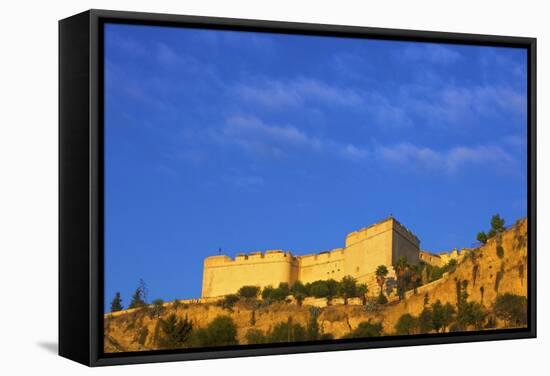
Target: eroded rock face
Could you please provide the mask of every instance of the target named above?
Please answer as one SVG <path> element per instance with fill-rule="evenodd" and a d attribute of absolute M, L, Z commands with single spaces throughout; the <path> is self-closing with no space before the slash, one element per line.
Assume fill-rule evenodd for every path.
<path fill-rule="evenodd" d="M 426 294 L 430 305 L 438 299 L 444 304 L 448 302 L 456 306 L 456 284 L 465 282 L 469 300 L 478 302 L 487 308 L 491 307 L 498 294 L 510 293 L 527 297 L 527 220 L 522 220 L 498 237 L 493 238 L 459 263 L 455 271 L 444 275 L 442 279 L 419 288 L 417 294 L 408 293 L 406 299 L 378 307 L 377 311 L 367 312 L 364 306 L 352 304 L 317 307 L 318 312 L 317 321 L 322 332 L 332 334 L 334 338 L 340 338 L 358 327 L 362 321 L 382 322 L 384 334 L 389 335 L 393 333 L 395 325 L 400 316 L 406 313 L 417 315 L 423 310 Z M 263 307 L 258 302 L 248 301 L 239 301 L 231 310 L 223 308 L 215 303 L 202 303 L 184 304 L 175 309 L 168 302 L 160 318 L 165 318 L 172 313 L 181 318 L 187 317 L 192 323 L 194 328 L 204 328 L 218 316 L 223 315 L 231 317 L 237 328 L 237 338 L 240 344 L 246 344 L 246 332 L 252 328 L 260 330 L 265 333 L 270 332 L 277 323 L 290 321 L 306 327 L 310 318 L 310 310 L 313 306 L 282 303 L 276 303 Z M 157 326 L 159 318 L 152 318 L 144 311 L 136 312 L 121 312 L 111 317 L 108 313 L 105 318 L 105 352 L 149 350 L 157 348 L 158 330 Z M 497 328 L 504 324 L 497 321 Z"/>

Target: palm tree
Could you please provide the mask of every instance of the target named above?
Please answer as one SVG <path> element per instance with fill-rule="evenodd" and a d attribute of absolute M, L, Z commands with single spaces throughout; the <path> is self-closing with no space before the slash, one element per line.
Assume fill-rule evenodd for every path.
<path fill-rule="evenodd" d="M 380 295 L 383 295 L 383 288 L 386 278 L 388 271 L 387 267 L 384 265 L 379 265 L 377 268 L 375 273 L 377 282 L 380 287 Z"/>

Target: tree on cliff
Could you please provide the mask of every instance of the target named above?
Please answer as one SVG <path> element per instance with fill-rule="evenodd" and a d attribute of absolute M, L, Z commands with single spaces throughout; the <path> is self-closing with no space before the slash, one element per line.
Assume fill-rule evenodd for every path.
<path fill-rule="evenodd" d="M 379 296 L 383 296 L 383 288 L 386 278 L 388 274 L 388 270 L 386 266 L 384 265 L 379 265 L 377 268 L 375 273 L 376 277 L 377 283 L 380 287 L 380 292 Z"/>
<path fill-rule="evenodd" d="M 344 304 L 347 305 L 348 303 L 348 299 L 357 296 L 357 283 L 355 279 L 351 276 L 344 276 L 338 286 L 338 295 L 344 299 Z"/>
<path fill-rule="evenodd" d="M 453 306 L 447 302 L 444 306 L 439 299 L 432 305 L 432 325 L 434 329 L 438 332 L 441 330 L 445 331 L 445 328 L 452 323 L 454 317 L 455 311 Z"/>
<path fill-rule="evenodd" d="M 418 318 L 408 313 L 401 315 L 395 326 L 396 334 L 399 335 L 404 335 L 417 334 L 418 332 L 419 323 Z"/>
<path fill-rule="evenodd" d="M 369 320 L 370 321 L 364 321 L 359 324 L 357 328 L 341 338 L 358 338 L 377 337 L 381 336 L 383 328 L 381 323 L 373 323 Z"/>
<path fill-rule="evenodd" d="M 486 245 L 487 240 L 501 233 L 505 230 L 505 220 L 498 214 L 494 214 L 491 219 L 491 226 L 490 230 L 486 233 L 482 231 L 477 234 L 477 240 L 482 243 Z"/>
<path fill-rule="evenodd" d="M 238 294 L 240 297 L 247 298 L 256 298 L 259 294 L 261 289 L 257 286 L 247 285 L 248 286 L 243 286 L 238 290 Z"/>
<path fill-rule="evenodd" d="M 122 301 L 121 295 L 120 292 L 116 292 L 115 296 L 112 301 L 111 304 L 111 312 L 114 312 L 123 310 Z"/>
<path fill-rule="evenodd" d="M 236 338 L 237 332 L 236 326 L 231 317 L 219 315 L 205 328 L 197 329 L 194 333 L 193 337 L 191 340 L 193 343 L 193 347 L 201 347 L 220 346 L 237 345 L 238 343 Z"/>
<path fill-rule="evenodd" d="M 359 296 L 362 300 L 362 304 L 365 305 L 367 300 L 368 286 L 367 284 L 358 284 L 357 287 L 357 296 Z"/>
<path fill-rule="evenodd" d="M 268 342 L 270 343 L 293 342 L 306 340 L 306 331 L 304 327 L 299 324 L 293 324 L 292 317 L 289 317 L 287 322 L 281 322 L 275 325 L 268 337 Z"/>
<path fill-rule="evenodd" d="M 166 320 L 162 319 L 159 320 L 159 325 L 161 332 L 159 339 L 159 348 L 181 348 L 185 346 L 191 335 L 193 327 L 190 320 L 186 317 L 183 319 L 178 319 L 175 314 L 171 314 Z"/>
<path fill-rule="evenodd" d="M 129 308 L 137 308 L 145 306 L 146 304 L 147 288 L 145 282 L 141 279 L 140 279 L 138 287 L 135 291 L 133 295 L 130 303 Z"/>
<path fill-rule="evenodd" d="M 527 322 L 527 297 L 506 293 L 497 297 L 494 304 L 494 312 L 497 317 L 505 321 L 507 326 L 516 326 L 525 325 Z"/>

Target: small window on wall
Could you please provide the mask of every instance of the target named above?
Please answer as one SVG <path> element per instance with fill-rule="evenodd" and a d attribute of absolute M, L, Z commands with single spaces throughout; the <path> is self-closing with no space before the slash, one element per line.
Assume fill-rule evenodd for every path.
<path fill-rule="evenodd" d="M 360 268 L 361 267 L 356 267 L 356 272 L 359 272 Z"/>

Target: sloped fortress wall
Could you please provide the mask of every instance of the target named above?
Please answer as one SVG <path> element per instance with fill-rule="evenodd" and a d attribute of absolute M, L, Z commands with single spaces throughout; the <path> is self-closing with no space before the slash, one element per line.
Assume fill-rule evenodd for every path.
<path fill-rule="evenodd" d="M 345 247 L 310 255 L 294 256 L 289 252 L 279 250 L 236 255 L 235 259 L 223 255 L 207 257 L 204 262 L 202 292 L 202 297 L 213 297 L 236 293 L 243 285 L 254 285 L 262 288 L 269 285 L 278 286 L 282 281 L 292 285 L 297 279 L 304 283 L 330 279 L 340 280 L 347 275 L 354 277 L 360 283 L 375 284 L 374 272 L 379 265 L 386 265 L 391 272 L 394 264 L 400 256 L 405 256 L 410 264 L 419 263 L 419 241 L 417 237 L 392 217 L 347 235 L 345 241 Z"/>

